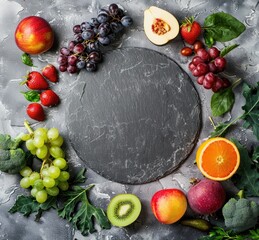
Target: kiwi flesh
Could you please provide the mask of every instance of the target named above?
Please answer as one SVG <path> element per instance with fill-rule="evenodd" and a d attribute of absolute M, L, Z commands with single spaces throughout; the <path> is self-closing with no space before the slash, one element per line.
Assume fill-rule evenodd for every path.
<path fill-rule="evenodd" d="M 114 197 L 111 200 L 107 208 L 107 216 L 112 225 L 120 227 L 124 227 L 129 225 L 135 221 L 138 217 L 141 211 L 141 203 L 139 199 L 136 195 L 132 194 L 119 194 Z"/>

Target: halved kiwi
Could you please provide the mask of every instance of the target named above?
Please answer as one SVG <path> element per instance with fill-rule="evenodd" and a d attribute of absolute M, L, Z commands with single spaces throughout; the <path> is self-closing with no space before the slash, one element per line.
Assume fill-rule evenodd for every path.
<path fill-rule="evenodd" d="M 135 221 L 138 217 L 141 211 L 141 203 L 139 199 L 136 195 L 132 194 L 119 194 L 112 198 L 108 206 L 107 211 L 107 215 L 112 225 L 120 227 L 124 227 L 129 225 Z"/>

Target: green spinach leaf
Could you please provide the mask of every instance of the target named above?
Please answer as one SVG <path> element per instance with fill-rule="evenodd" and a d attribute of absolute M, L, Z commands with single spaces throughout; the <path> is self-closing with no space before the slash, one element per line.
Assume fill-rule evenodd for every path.
<path fill-rule="evenodd" d="M 229 87 L 213 94 L 211 100 L 211 105 L 212 115 L 215 116 L 220 116 L 227 112 L 231 110 L 234 104 L 235 100 L 235 96 L 233 92 L 232 87 Z"/>
<path fill-rule="evenodd" d="M 242 23 L 237 19 L 231 15 L 227 13 L 222 12 L 218 12 L 210 15 L 205 18 L 204 24 L 203 26 L 205 34 L 205 42 L 206 44 L 209 38 L 211 40 L 208 42 L 212 42 L 211 39 L 215 41 L 224 42 L 226 42 L 238 37 L 240 34 L 244 32 L 246 28 L 244 24 Z"/>

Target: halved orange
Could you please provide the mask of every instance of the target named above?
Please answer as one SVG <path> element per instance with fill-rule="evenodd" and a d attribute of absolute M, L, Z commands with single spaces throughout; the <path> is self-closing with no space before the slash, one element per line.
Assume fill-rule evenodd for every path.
<path fill-rule="evenodd" d="M 199 147 L 196 154 L 196 162 L 199 169 L 205 177 L 213 180 L 220 181 L 226 180 L 230 178 L 237 170 L 239 166 L 240 162 L 240 155 L 238 150 L 234 143 L 229 140 L 225 138 L 219 137 L 214 137 L 216 138 L 211 138 L 203 142 Z"/>

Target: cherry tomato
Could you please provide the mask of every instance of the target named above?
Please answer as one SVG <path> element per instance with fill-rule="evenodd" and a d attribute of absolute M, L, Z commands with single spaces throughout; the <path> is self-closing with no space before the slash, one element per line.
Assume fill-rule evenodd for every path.
<path fill-rule="evenodd" d="M 183 47 L 181 50 L 181 54 L 184 56 L 189 56 L 193 54 L 193 52 L 192 48 L 188 47 Z"/>
<path fill-rule="evenodd" d="M 204 45 L 201 41 L 197 40 L 193 45 L 193 49 L 196 54 L 198 50 L 205 47 L 204 46 Z"/>

